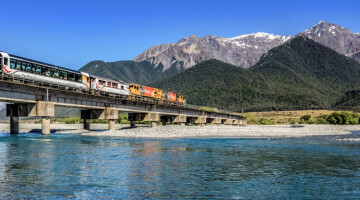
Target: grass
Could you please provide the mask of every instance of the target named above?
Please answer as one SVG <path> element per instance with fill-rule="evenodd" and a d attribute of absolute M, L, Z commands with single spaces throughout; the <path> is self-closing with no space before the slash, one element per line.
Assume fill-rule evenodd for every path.
<path fill-rule="evenodd" d="M 270 120 L 275 122 L 275 123 L 280 125 L 283 124 L 299 123 L 300 119 L 301 116 L 309 114 L 313 117 L 316 117 L 325 114 L 330 114 L 337 111 L 331 110 L 296 110 L 292 111 L 280 111 L 260 112 L 251 112 L 247 114 L 247 118 L 250 120 L 255 120 L 259 121 L 264 118 L 266 118 Z"/>

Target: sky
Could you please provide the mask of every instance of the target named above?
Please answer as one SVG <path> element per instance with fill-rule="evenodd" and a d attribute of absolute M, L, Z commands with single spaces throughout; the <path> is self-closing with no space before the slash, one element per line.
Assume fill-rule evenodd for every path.
<path fill-rule="evenodd" d="M 353 32 L 360 32 L 360 0 L 342 0 L 336 1 L 326 0 L 305 0 L 293 1 L 271 0 L 267 1 L 231 0 L 103 0 L 1 0 L 1 20 L 2 28 L 0 32 L 0 50 L 8 53 L 74 69 L 78 69 L 89 62 L 95 60 L 102 60 L 108 62 L 123 60 L 131 60 L 147 49 L 158 44 L 177 42 L 181 38 L 195 34 L 201 37 L 208 35 L 214 35 L 228 38 L 250 33 L 261 32 L 283 35 L 294 35 L 311 27 L 322 20 L 348 28 Z"/>

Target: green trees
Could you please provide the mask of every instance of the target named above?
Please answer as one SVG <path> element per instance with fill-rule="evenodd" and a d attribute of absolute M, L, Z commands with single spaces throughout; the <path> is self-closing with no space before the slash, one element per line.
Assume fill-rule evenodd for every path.
<path fill-rule="evenodd" d="M 300 123 L 305 124 L 327 124 L 346 125 L 355 125 L 359 124 L 359 122 L 360 114 L 354 112 L 350 112 L 345 111 L 341 112 L 336 112 L 332 113 L 329 115 L 321 115 L 312 119 L 310 115 L 305 115 L 300 118 Z"/>

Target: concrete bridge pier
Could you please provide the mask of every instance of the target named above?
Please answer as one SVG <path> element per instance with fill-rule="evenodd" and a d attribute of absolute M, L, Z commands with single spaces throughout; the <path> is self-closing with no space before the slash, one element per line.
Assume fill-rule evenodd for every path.
<path fill-rule="evenodd" d="M 115 119 L 109 119 L 109 130 L 115 130 Z"/>
<path fill-rule="evenodd" d="M 130 128 L 136 128 L 136 122 L 134 121 L 130 121 Z"/>
<path fill-rule="evenodd" d="M 166 123 L 167 122 L 176 123 L 180 123 L 181 126 L 184 126 L 187 121 L 186 115 L 180 114 L 176 115 L 165 115 L 161 116 L 161 120 Z"/>
<path fill-rule="evenodd" d="M 10 116 L 10 134 L 18 134 L 19 132 L 19 117 L 15 116 Z"/>
<path fill-rule="evenodd" d="M 86 130 L 90 130 L 90 119 L 83 119 L 83 129 Z"/>
<path fill-rule="evenodd" d="M 206 117 L 204 116 L 199 116 L 197 117 L 187 117 L 187 121 L 185 122 L 199 125 L 202 127 L 204 127 L 206 123 Z"/>
<path fill-rule="evenodd" d="M 6 115 L 10 117 L 10 132 L 11 134 L 15 134 L 19 133 L 19 117 L 42 117 L 42 131 L 41 131 L 43 135 L 47 135 L 50 134 L 50 117 L 54 117 L 54 107 L 55 107 L 53 103 L 42 101 L 37 101 L 36 103 L 32 103 L 12 104 L 7 104 L 6 113 Z"/>
<path fill-rule="evenodd" d="M 114 108 L 107 107 L 104 109 L 94 109 L 82 110 L 81 113 L 81 117 L 84 121 L 84 127 L 82 127 L 86 130 L 90 130 L 90 119 L 105 119 L 109 120 L 109 130 L 115 130 L 115 120 L 119 119 L 118 118 L 118 110 Z"/>
<path fill-rule="evenodd" d="M 232 119 L 226 119 L 223 123 L 223 124 L 228 125 L 233 125 L 234 120 Z"/>
<path fill-rule="evenodd" d="M 156 122 L 151 122 L 151 128 L 155 128 L 157 124 Z"/>
<path fill-rule="evenodd" d="M 156 127 L 156 122 L 158 122 L 160 118 L 159 113 L 150 112 L 148 113 L 129 113 L 128 116 L 128 120 L 131 121 L 131 128 L 134 128 L 135 126 L 135 121 L 139 121 L 152 122 L 150 127 L 152 128 Z"/>
<path fill-rule="evenodd" d="M 219 118 L 207 118 L 207 123 L 214 124 L 221 124 L 222 122 L 223 121 Z"/>
<path fill-rule="evenodd" d="M 50 133 L 50 117 L 42 117 L 42 120 L 41 129 L 42 127 L 41 131 L 42 135 L 49 135 Z"/>

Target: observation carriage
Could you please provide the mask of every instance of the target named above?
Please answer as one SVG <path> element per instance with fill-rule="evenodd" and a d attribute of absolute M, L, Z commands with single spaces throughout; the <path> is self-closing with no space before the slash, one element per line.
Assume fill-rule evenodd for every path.
<path fill-rule="evenodd" d="M 109 79 L 91 75 L 87 73 L 69 69 L 62 67 L 9 54 L 0 51 L 0 58 L 1 68 L 0 73 L 3 78 L 4 75 L 10 78 L 22 80 L 28 83 L 41 84 L 41 85 L 60 88 L 68 90 L 72 90 L 100 95 L 117 95 L 122 98 L 134 101 L 145 101 L 158 104 L 174 106 L 185 106 L 186 101 L 183 96 L 172 92 L 165 92 L 159 89 L 140 85 L 134 83 L 128 84 L 121 81 Z"/>

